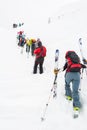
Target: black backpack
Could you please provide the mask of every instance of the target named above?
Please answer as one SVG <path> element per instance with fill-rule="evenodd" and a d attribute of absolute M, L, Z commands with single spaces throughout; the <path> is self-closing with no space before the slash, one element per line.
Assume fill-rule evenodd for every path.
<path fill-rule="evenodd" d="M 81 67 L 80 60 L 79 56 L 75 53 L 77 52 L 72 51 L 68 51 L 65 56 L 65 57 L 67 60 L 68 68 L 70 72 L 80 72 Z"/>
<path fill-rule="evenodd" d="M 77 64 L 80 63 L 80 59 L 78 55 L 77 55 L 75 51 L 68 51 L 66 54 L 66 59 L 69 58 L 70 58 L 72 62 Z"/>

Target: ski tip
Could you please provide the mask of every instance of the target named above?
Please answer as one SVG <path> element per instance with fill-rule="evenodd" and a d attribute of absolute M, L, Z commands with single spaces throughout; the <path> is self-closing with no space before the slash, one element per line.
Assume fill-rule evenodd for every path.
<path fill-rule="evenodd" d="M 74 110 L 73 115 L 73 117 L 74 119 L 79 117 L 79 110 Z"/>

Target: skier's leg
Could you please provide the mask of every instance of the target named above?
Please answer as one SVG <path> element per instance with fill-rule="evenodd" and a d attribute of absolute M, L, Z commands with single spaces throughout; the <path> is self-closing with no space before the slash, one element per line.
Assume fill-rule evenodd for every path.
<path fill-rule="evenodd" d="M 66 97 L 72 97 L 71 87 L 70 89 L 71 76 L 70 73 L 66 73 L 65 78 L 65 93 Z"/>
<path fill-rule="evenodd" d="M 43 72 L 43 63 L 40 63 L 39 66 L 39 70 L 41 75 Z"/>
<path fill-rule="evenodd" d="M 39 67 L 39 71 L 41 75 L 43 73 L 43 69 L 44 57 L 41 57 L 40 60 Z"/>
<path fill-rule="evenodd" d="M 80 78 L 80 74 L 78 72 L 76 75 L 75 73 L 74 79 L 72 83 L 73 91 L 72 95 L 73 97 L 73 107 L 79 107 L 80 109 L 81 105 L 80 102 L 78 88 L 79 90 Z"/>
<path fill-rule="evenodd" d="M 36 61 L 35 62 L 33 70 L 33 74 L 36 74 L 37 72 L 37 67 L 38 65 Z"/>

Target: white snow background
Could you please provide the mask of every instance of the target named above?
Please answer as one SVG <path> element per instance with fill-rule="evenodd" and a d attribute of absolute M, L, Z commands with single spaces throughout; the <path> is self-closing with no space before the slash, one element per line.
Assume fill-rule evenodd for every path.
<path fill-rule="evenodd" d="M 65 58 L 64 57 L 67 50 L 75 50 L 81 58 L 78 41 L 81 36 L 83 44 L 83 54 L 86 59 L 87 57 L 87 4 L 86 0 L 80 0 L 76 1 L 74 0 L 70 1 L 58 0 L 48 0 L 44 1 L 38 0 L 34 1 L 34 0 L 17 1 L 6 0 L 8 1 L 3 0 L 0 5 L 0 130 L 79 130 L 87 130 L 87 85 L 86 87 L 87 81 L 87 76 L 84 70 L 83 77 L 80 85 L 81 89 L 80 94 L 83 107 L 78 119 L 73 119 L 72 114 L 72 102 L 68 104 L 64 96 L 64 76 L 65 72 L 58 73 L 57 86 L 58 84 L 57 90 L 57 94 L 58 94 L 56 99 L 51 98 L 45 115 L 45 119 L 42 123 L 41 118 L 42 117 L 48 101 L 50 94 L 51 89 L 53 85 L 54 77 L 54 72 L 53 74 L 54 66 L 54 62 L 55 50 L 59 49 L 60 53 L 59 54 L 59 69 L 63 66 L 65 62 Z M 44 62 L 44 74 L 32 74 L 34 62 L 35 57 L 32 57 L 30 53 L 28 59 L 26 54 L 25 47 L 23 54 L 20 53 L 20 49 L 17 45 L 16 36 L 18 31 L 24 30 L 26 37 L 33 38 L 40 38 L 43 44 L 47 49 L 47 55 Z M 15 22 L 17 23 L 24 22 L 24 26 L 20 28 L 13 29 L 11 25 Z M 48 18 L 50 18 L 50 23 L 48 23 Z"/>

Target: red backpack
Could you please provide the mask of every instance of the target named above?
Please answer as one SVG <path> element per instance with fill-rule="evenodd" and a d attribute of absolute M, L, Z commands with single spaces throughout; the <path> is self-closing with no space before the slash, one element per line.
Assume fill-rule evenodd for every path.
<path fill-rule="evenodd" d="M 68 51 L 65 56 L 65 59 L 66 57 L 68 68 L 67 66 L 67 71 L 74 72 L 79 72 L 81 68 L 80 59 L 78 55 L 73 51 Z"/>
<path fill-rule="evenodd" d="M 44 56 L 45 58 L 46 54 L 47 51 L 45 46 L 42 46 L 42 53 L 41 54 L 43 58 Z"/>

